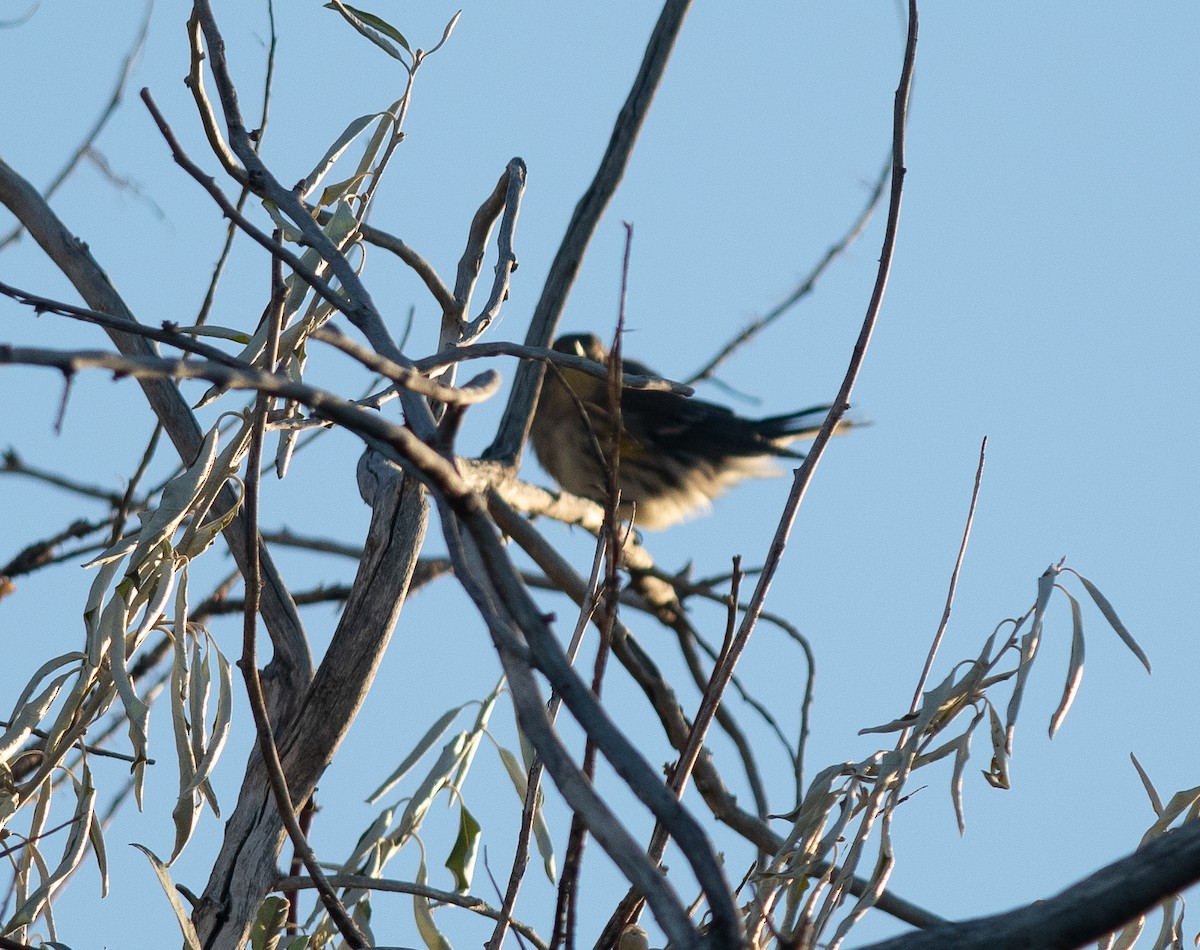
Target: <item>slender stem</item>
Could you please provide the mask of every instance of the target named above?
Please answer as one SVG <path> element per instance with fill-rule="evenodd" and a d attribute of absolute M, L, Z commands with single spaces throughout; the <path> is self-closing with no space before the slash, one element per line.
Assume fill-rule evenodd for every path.
<path fill-rule="evenodd" d="M 920 706 L 921 697 L 948 625 L 959 577 L 973 524 L 984 466 L 987 441 L 985 436 L 980 447 L 979 458 L 967 517 L 957 557 L 951 576 L 943 614 L 928 654 L 910 705 L 910 714 L 916 713 Z"/>
<path fill-rule="evenodd" d="M 256 626 L 261 588 L 259 553 L 261 541 L 258 529 L 258 506 L 262 445 L 271 397 L 261 392 L 256 401 L 245 483 L 245 509 L 248 528 L 247 535 L 243 652 L 238 664 L 244 676 L 266 770 L 281 818 L 295 849 L 313 880 L 329 915 L 352 950 L 368 947 L 369 943 L 327 881 L 301 826 L 289 790 L 269 714 L 256 659 Z M 278 259 L 272 262 L 272 304 L 269 310 L 269 327 L 265 358 L 267 367 L 274 368 L 277 361 L 280 326 L 283 318 L 284 290 Z"/>

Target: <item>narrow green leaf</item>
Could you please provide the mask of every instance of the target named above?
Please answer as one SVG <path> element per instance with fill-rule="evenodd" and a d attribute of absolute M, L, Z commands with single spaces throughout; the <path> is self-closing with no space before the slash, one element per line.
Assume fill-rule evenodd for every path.
<path fill-rule="evenodd" d="M 470 889 L 474 866 L 481 836 L 481 826 L 465 805 L 461 805 L 459 827 L 457 837 L 445 864 L 454 876 L 456 891 L 465 892 Z"/>
<path fill-rule="evenodd" d="M 367 128 L 387 113 L 371 113 L 352 120 L 337 138 L 300 185 L 303 196 L 307 197 L 320 183 L 352 142 Z M 323 200 L 322 204 L 328 203 Z"/>
<path fill-rule="evenodd" d="M 324 6 L 336 11 L 362 35 L 376 45 L 386 53 L 409 68 L 399 50 L 376 28 L 366 22 L 359 12 L 337 0 L 332 0 Z"/>
<path fill-rule="evenodd" d="M 252 950 L 276 950 L 283 935 L 283 930 L 287 923 L 290 903 L 285 897 L 271 895 L 265 898 L 260 906 L 250 930 L 250 943 Z"/>
<path fill-rule="evenodd" d="M 1161 815 L 1163 811 L 1163 804 L 1150 778 L 1135 755 L 1131 751 L 1130 756 L 1131 760 L 1141 780 L 1156 815 Z"/>
<path fill-rule="evenodd" d="M 553 843 L 542 809 L 542 797 L 540 791 L 535 802 L 533 821 L 533 831 L 536 845 L 543 860 L 543 868 L 550 882 L 556 882 L 556 864 Z M 496 747 L 506 771 L 522 803 L 526 797 L 528 786 L 527 772 L 523 768 L 514 753 L 498 744 Z"/>
<path fill-rule="evenodd" d="M 135 757 L 139 761 L 144 760 L 147 754 L 149 706 L 138 697 L 126 667 L 125 642 L 124 632 L 128 621 L 127 609 L 123 595 L 117 590 L 103 612 L 101 618 L 101 626 L 109 640 L 110 669 L 115 687 L 126 714 L 128 732 Z M 141 784 L 140 779 L 136 791 L 140 809 L 141 795 Z"/>
<path fill-rule="evenodd" d="M 346 4 L 336 4 L 330 3 L 325 6 L 335 8 L 344 7 L 366 24 L 372 27 L 394 41 L 411 54 L 412 50 L 406 38 L 394 27 L 378 16 Z"/>
<path fill-rule="evenodd" d="M 460 733 L 444 747 L 441 754 L 408 802 L 400 820 L 398 829 L 392 837 L 399 844 L 418 829 L 435 797 L 447 783 L 461 757 L 466 738 L 466 733 Z"/>
<path fill-rule="evenodd" d="M 446 712 L 436 720 L 408 754 L 380 786 L 368 797 L 367 802 L 373 804 L 397 784 L 435 743 L 441 738 L 457 716 L 466 706 L 461 705 Z"/>
<path fill-rule="evenodd" d="M 0 763 L 4 763 L 24 745 L 25 741 L 49 711 L 67 679 L 78 675 L 78 671 L 71 670 L 61 674 L 52 680 L 43 692 L 32 699 L 23 693 L 9 718 L 9 725 L 0 736 Z M 39 681 L 44 674 L 40 669 L 33 679 L 34 682 Z M 79 659 L 83 658 L 83 654 L 67 654 Z"/>
<path fill-rule="evenodd" d="M 228 738 L 231 724 L 233 689 L 232 667 L 229 661 L 221 652 L 212 638 L 206 634 L 210 650 L 209 663 L 216 663 L 218 679 L 218 696 L 211 738 L 196 766 L 196 774 L 191 783 L 191 788 L 206 787 L 205 796 L 216 816 L 220 818 L 220 810 L 208 780 Z"/>
<path fill-rule="evenodd" d="M 71 776 L 76 798 L 76 806 L 59 862 L 51 872 L 43 875 L 41 885 L 18 907 L 13 916 L 13 921 L 31 922 L 48 907 L 50 898 L 65 882 L 78 867 L 86 854 L 94 818 L 96 791 L 92 783 L 90 770 L 84 765 L 81 780 Z"/>
<path fill-rule="evenodd" d="M 178 326 L 174 328 L 177 332 L 191 336 L 224 339 L 243 344 L 249 343 L 252 337 L 242 330 L 209 324 L 189 326 Z"/>
<path fill-rule="evenodd" d="M 168 483 L 164 489 L 157 508 L 151 513 L 142 525 L 137 544 L 130 561 L 130 570 L 136 570 L 146 559 L 150 551 L 169 538 L 183 519 L 193 513 L 192 506 L 210 474 L 217 459 L 219 433 L 215 427 L 206 434 L 194 461 L 185 471 Z"/>

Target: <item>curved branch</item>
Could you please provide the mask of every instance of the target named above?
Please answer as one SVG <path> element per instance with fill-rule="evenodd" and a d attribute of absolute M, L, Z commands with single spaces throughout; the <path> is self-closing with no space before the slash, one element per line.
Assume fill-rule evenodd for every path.
<path fill-rule="evenodd" d="M 847 250 L 861 235 L 880 202 L 892 168 L 892 156 L 890 152 L 868 195 L 868 199 L 860 213 L 841 238 L 828 248 L 825 254 L 802 281 L 781 301 L 765 314 L 749 322 L 731 339 L 703 366 L 687 379 L 690 384 L 712 378 L 715 370 L 737 350 L 754 338 L 757 334 L 783 316 L 795 305 L 814 290 L 818 281 L 831 264 Z"/>
<path fill-rule="evenodd" d="M 1167 898 L 1200 881 L 1200 821 L 1193 821 L 1167 832 L 1131 854 L 1099 870 L 1055 896 L 1006 913 L 959 922 L 943 924 L 917 934 L 912 934 L 865 946 L 861 950 L 1065 950 L 1085 946 L 1143 914 Z"/>
<path fill-rule="evenodd" d="M 83 158 L 92 152 L 93 145 L 123 100 L 126 88 L 145 44 L 155 0 L 147 0 L 145 11 L 138 31 L 123 61 L 117 81 L 103 110 L 72 155 L 42 193 L 45 199 L 50 199 L 73 172 Z M 17 240 L 24 229 L 21 222 L 0 240 L 1 251 Z"/>
<path fill-rule="evenodd" d="M 474 895 L 448 891 L 417 883 L 392 879 L 384 879 L 352 874 L 332 874 L 327 876 L 328 882 L 337 887 L 408 894 L 460 907 L 491 919 L 499 919 L 501 912 Z M 274 890 L 285 892 L 315 887 L 315 882 L 307 876 L 293 875 L 281 878 L 277 881 Z M 546 943 L 531 926 L 511 919 L 508 924 L 518 933 L 530 941 L 536 950 L 548 950 Z"/>

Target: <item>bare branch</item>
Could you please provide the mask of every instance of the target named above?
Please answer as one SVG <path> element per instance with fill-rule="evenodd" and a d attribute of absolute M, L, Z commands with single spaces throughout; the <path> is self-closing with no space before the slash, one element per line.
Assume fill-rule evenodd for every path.
<path fill-rule="evenodd" d="M 481 899 L 471 895 L 443 890 L 416 883 L 391 879 L 374 878 L 362 875 L 339 874 L 328 876 L 329 883 L 337 887 L 409 894 L 464 908 L 485 917 L 498 920 L 502 913 Z M 509 925 L 518 933 L 530 941 L 537 950 L 548 950 L 548 946 L 531 926 L 516 920 L 510 920 Z M 283 892 L 314 887 L 314 882 L 309 878 L 301 876 L 281 877 L 274 889 Z"/>
<path fill-rule="evenodd" d="M 376 227 L 364 223 L 359 225 L 362 238 L 367 242 L 395 254 L 421 278 L 443 312 L 452 312 L 455 306 L 454 295 L 431 264 L 422 255 L 401 239 Z M 326 224 L 332 217 L 332 212 L 322 208 L 317 215 L 317 220 L 322 224 Z"/>
<path fill-rule="evenodd" d="M 232 367 L 252 368 L 248 363 L 230 355 L 216 347 L 197 341 L 194 337 L 180 332 L 173 324 L 164 323 L 161 329 L 58 301 L 25 291 L 0 281 L 0 294 L 33 308 L 36 313 L 51 313 L 76 319 L 111 330 L 137 334 L 147 339 L 151 339 Z"/>
<path fill-rule="evenodd" d="M 0 473 L 18 475 L 56 487 L 80 496 L 102 501 L 114 507 L 121 503 L 122 497 L 120 493 L 107 490 L 99 486 L 87 484 L 50 471 L 31 466 L 24 462 L 13 448 L 7 447 L 0 456 Z M 83 536 L 77 533 L 57 536 L 57 540 L 61 541 L 69 537 L 78 537 Z"/>
<path fill-rule="evenodd" d="M 526 164 L 519 158 L 514 158 L 509 163 L 493 191 L 478 209 L 471 223 L 466 246 L 458 266 L 454 297 L 454 311 L 444 315 L 439 350 L 455 345 L 470 344 L 483 333 L 498 314 L 502 302 L 507 298 L 510 278 L 517 265 L 517 260 L 513 246 L 513 238 L 526 178 Z M 493 224 L 502 211 L 504 215 L 498 240 L 497 261 L 493 286 L 487 302 L 478 317 L 468 324 L 466 317 Z"/>
<path fill-rule="evenodd" d="M 537 663 L 589 735 L 595 736 L 613 766 L 642 800 L 653 799 L 656 813 L 664 806 L 664 796 L 681 820 L 689 821 L 649 766 L 611 722 L 570 667 L 551 631 L 509 567 L 489 520 L 471 511 L 470 499 L 464 499 L 462 521 L 455 510 L 442 510 L 445 537 L 462 582 L 491 631 L 524 732 L 539 753 L 560 792 L 622 872 L 647 895 L 647 901 L 673 946 L 692 950 L 700 945 L 676 892 L 642 853 L 640 847 L 570 758 L 547 717 L 544 698 L 533 674 L 534 658 L 540 653 Z M 722 892 L 729 904 L 728 887 L 712 853 L 709 866 L 692 864 L 720 912 Z M 716 920 L 738 932 L 737 913 L 731 908 Z M 731 948 L 741 942 L 722 933 L 723 941 Z"/>
<path fill-rule="evenodd" d="M 273 88 L 278 37 L 276 29 L 273 0 L 267 0 L 267 9 L 270 37 L 267 48 L 266 62 L 261 109 L 257 131 L 253 138 L 255 150 L 261 148 L 268 123 L 271 98 Z M 238 228 L 236 222 L 230 220 L 227 226 L 224 241 L 211 275 L 204 299 L 193 322 L 197 325 L 204 325 L 215 299 L 216 292 L 229 257 Z M 201 60 L 193 56 L 188 84 L 195 80 L 194 97 L 198 104 L 205 102 L 201 70 Z M 243 183 L 234 207 L 241 213 L 250 194 L 249 190 Z M 196 33 L 194 23 L 189 23 L 189 39 Z M 200 109 L 211 115 L 211 107 Z M 192 52 L 199 48 L 198 41 Z"/>
<path fill-rule="evenodd" d="M 121 64 L 117 80 L 106 104 L 94 123 L 65 164 L 42 192 L 43 197 L 48 200 L 53 196 L 86 156 L 90 154 L 96 141 L 124 99 L 125 90 L 141 55 L 149 29 L 154 0 L 147 0 L 142 20 L 137 33 Z M 16 241 L 24 229 L 23 224 L 19 224 L 0 240 L 0 252 Z"/>
<path fill-rule="evenodd" d="M 335 347 L 353 358 L 372 371 L 392 381 L 396 386 L 411 390 L 445 403 L 464 406 L 477 404 L 490 398 L 501 386 L 501 376 L 494 370 L 487 370 L 461 387 L 445 385 L 429 379 L 416 370 L 396 363 L 355 342 L 332 326 L 326 325 L 313 332 L 312 337 Z"/>
<path fill-rule="evenodd" d="M 815 289 L 817 283 L 831 264 L 847 250 L 860 236 L 879 205 L 892 168 L 892 156 L 890 152 L 871 189 L 863 209 L 841 238 L 833 244 L 803 280 L 782 300 L 764 315 L 749 322 L 706 363 L 687 380 L 689 384 L 712 378 L 714 371 L 735 352 L 753 339 L 762 331 L 784 315 Z"/>
<path fill-rule="evenodd" d="M 912 934 L 865 946 L 863 950 L 1067 950 L 1085 946 L 1150 910 L 1164 899 L 1200 881 L 1200 821 L 1191 821 L 1158 837 L 1131 854 L 1102 869 L 1054 896 L 1006 913 L 959 922 L 946 923 L 917 934 Z"/>
<path fill-rule="evenodd" d="M 207 43 L 208 59 L 223 111 L 231 149 L 248 172 L 247 182 L 253 191 L 273 203 L 301 233 L 303 242 L 314 249 L 329 266 L 346 298 L 337 306 L 363 334 L 378 353 L 404 366 L 411 365 L 393 339 L 379 311 L 355 269 L 315 221 L 298 194 L 280 184 L 257 155 L 240 112 L 237 92 L 232 80 L 226 58 L 224 41 L 217 24 L 209 0 L 195 0 L 194 15 Z M 400 396 L 408 424 L 419 438 L 432 439 L 436 437 L 436 423 L 428 403 L 414 394 L 402 391 Z"/>
<path fill-rule="evenodd" d="M 54 367 L 69 376 L 85 369 L 106 369 L 118 375 L 142 379 L 203 379 L 228 389 L 258 391 L 295 400 L 369 440 L 376 439 L 397 449 L 397 459 L 412 460 L 425 470 L 434 471 L 444 480 L 443 486 L 462 483 L 448 461 L 418 439 L 406 428 L 389 422 L 378 415 L 327 391 L 296 382 L 285 376 L 256 370 L 239 369 L 212 362 L 175 360 L 158 357 L 123 357 L 104 351 L 57 351 L 0 344 L 0 364 Z"/>
<path fill-rule="evenodd" d="M 258 504 L 262 447 L 265 431 L 265 420 L 272 401 L 266 393 L 259 392 L 255 404 L 245 483 L 244 511 L 249 527 L 246 556 L 245 587 L 246 594 L 243 616 L 243 652 L 238 664 L 243 673 L 258 738 L 258 744 L 277 810 L 295 851 L 312 878 L 327 912 L 347 944 L 354 950 L 361 950 L 369 943 L 327 880 L 301 826 L 281 759 L 258 667 L 256 651 L 256 626 L 261 584 L 259 565 Z M 267 316 L 269 322 L 265 351 L 265 365 L 272 369 L 277 365 L 279 341 L 285 301 L 285 291 L 279 261 L 272 260 L 272 294 Z"/>
<path fill-rule="evenodd" d="M 184 152 L 173 132 L 147 89 L 142 89 L 141 96 L 169 147 L 175 162 L 206 190 L 220 208 L 224 216 L 237 224 L 245 233 L 277 259 L 281 260 L 318 294 L 331 305 L 354 319 L 356 311 L 353 305 L 337 292 L 298 256 L 249 221 L 225 195 L 212 177 L 207 175 Z"/>
<path fill-rule="evenodd" d="M 980 446 L 979 459 L 967 517 L 957 557 L 952 572 L 943 613 L 917 684 L 910 707 L 910 714 L 915 714 L 919 708 L 922 694 L 949 622 L 958 580 L 971 532 L 983 473 L 987 442 L 986 436 Z"/>
<path fill-rule="evenodd" d="M 526 361 L 537 361 L 553 363 L 558 366 L 582 372 L 600 379 L 607 380 L 607 372 L 605 368 L 586 358 L 563 353 L 552 349 L 504 342 L 492 342 L 460 347 L 443 353 L 413 361 L 413 367 L 421 372 L 433 374 L 456 362 L 467 360 L 500 356 L 514 356 Z M 631 389 L 671 392 L 687 396 L 693 395 L 694 391 L 690 386 L 655 376 L 630 373 L 622 373 L 622 388 Z"/>

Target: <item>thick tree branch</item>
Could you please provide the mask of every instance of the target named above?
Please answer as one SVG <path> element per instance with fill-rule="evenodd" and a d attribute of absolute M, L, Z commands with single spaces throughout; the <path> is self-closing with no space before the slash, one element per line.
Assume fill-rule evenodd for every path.
<path fill-rule="evenodd" d="M 359 466 L 360 490 L 373 512 L 364 555 L 329 647 L 294 719 L 275 732 L 292 802 L 306 801 L 346 735 L 373 681 L 405 599 L 427 525 L 428 506 L 418 482 L 370 452 Z M 251 758 L 235 810 L 228 823 L 223 845 L 193 919 L 209 950 L 240 950 L 259 906 L 279 875 L 275 864 L 283 839 L 282 823 L 256 751 Z"/>
<path fill-rule="evenodd" d="M 526 637 L 538 638 L 544 653 L 552 653 L 557 642 L 526 595 L 522 598 L 520 584 L 504 583 L 504 556 L 489 520 L 468 510 L 463 520 L 447 505 L 442 512 L 444 534 L 462 583 L 488 626 L 510 684 L 510 690 L 522 727 L 563 796 L 616 865 L 643 894 L 672 945 L 683 950 L 697 950 L 701 944 L 677 894 L 655 866 L 648 861 L 635 840 L 572 761 L 547 716 L 545 700 L 534 676 L 535 653 Z M 614 755 L 610 737 L 629 745 L 623 736 L 606 728 L 607 718 L 580 679 L 567 666 L 566 675 L 557 667 L 548 678 L 590 736 L 606 733 L 601 743 L 618 773 L 628 774 L 631 763 L 638 762 L 650 773 L 649 781 L 639 774 L 630 787 L 641 798 L 661 782 L 635 751 Z M 732 923 L 735 939 L 720 943 L 731 950 L 741 942 L 735 910 L 731 919 L 727 912 L 721 919 L 727 927 Z M 584 710 L 580 702 L 583 692 L 591 698 L 591 709 Z M 723 879 L 713 855 L 711 868 Z M 728 886 L 722 882 L 721 888 L 728 894 Z"/>
<path fill-rule="evenodd" d="M 865 946 L 860 950 L 1071 950 L 1091 943 L 1145 913 L 1169 897 L 1200 881 L 1200 821 L 1192 821 L 1163 835 L 1058 894 L 1010 912 L 954 923 L 945 923 L 924 931 Z"/>

